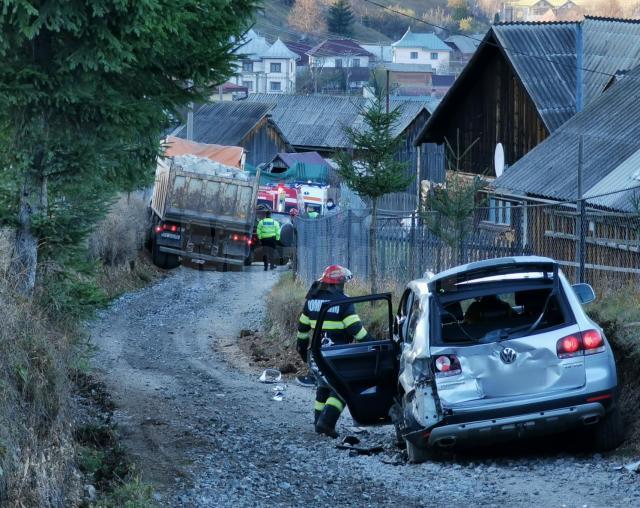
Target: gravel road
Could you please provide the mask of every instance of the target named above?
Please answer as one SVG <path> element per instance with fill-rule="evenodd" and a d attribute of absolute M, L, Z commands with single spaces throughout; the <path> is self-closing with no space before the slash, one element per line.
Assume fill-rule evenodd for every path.
<path fill-rule="evenodd" d="M 357 434 L 365 445 L 383 444 L 386 450 L 374 456 L 357 456 L 335 448 L 336 441 L 318 436 L 312 431 L 312 390 L 288 384 L 282 402 L 272 400 L 273 386 L 260 383 L 236 346 L 241 329 L 259 329 L 263 315 L 262 299 L 277 278 L 278 272 L 265 273 L 257 266 L 244 273 L 225 273 L 194 270 L 182 267 L 152 287 L 122 297 L 99 315 L 90 328 L 97 351 L 94 363 L 118 407 L 115 416 L 126 445 L 140 465 L 144 479 L 155 484 L 157 503 L 163 506 L 223 506 L 246 507 L 277 506 L 443 506 L 447 505 L 513 507 L 589 507 L 640 506 L 640 475 L 614 469 L 627 460 L 617 456 L 605 457 L 557 451 L 557 443 L 477 452 L 418 465 L 405 464 L 402 452 L 394 447 L 391 427 L 374 428 Z M 341 435 L 352 434 L 353 421 L 345 414 L 338 425 Z"/>

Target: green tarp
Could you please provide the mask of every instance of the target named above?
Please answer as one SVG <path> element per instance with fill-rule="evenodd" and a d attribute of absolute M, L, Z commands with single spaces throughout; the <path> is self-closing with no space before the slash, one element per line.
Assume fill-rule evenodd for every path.
<path fill-rule="evenodd" d="M 285 183 L 310 181 L 314 183 L 319 183 L 326 184 L 328 181 L 328 171 L 327 166 L 319 164 L 313 164 L 297 163 L 283 173 L 269 173 L 265 171 L 261 171 L 260 180 L 260 184 L 276 184 L 281 182 Z M 256 172 L 256 168 L 246 163 L 245 169 L 254 175 Z"/>

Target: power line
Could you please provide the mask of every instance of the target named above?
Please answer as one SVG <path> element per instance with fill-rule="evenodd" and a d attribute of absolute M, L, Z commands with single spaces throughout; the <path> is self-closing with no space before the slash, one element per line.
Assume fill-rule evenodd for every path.
<path fill-rule="evenodd" d="M 546 57 L 539 55 L 533 55 L 508 48 L 504 46 L 470 36 L 470 35 L 459 32 L 452 35 L 459 35 L 480 43 L 495 47 L 512 53 L 518 55 L 541 60 L 556 65 L 562 65 L 569 68 L 606 76 L 611 77 L 616 77 L 615 74 L 612 74 L 597 70 L 565 64 L 560 62 L 556 62 Z M 440 30 L 449 31 L 447 28 L 395 9 L 389 7 L 374 0 L 361 0 L 363 1 L 387 11 Z"/>

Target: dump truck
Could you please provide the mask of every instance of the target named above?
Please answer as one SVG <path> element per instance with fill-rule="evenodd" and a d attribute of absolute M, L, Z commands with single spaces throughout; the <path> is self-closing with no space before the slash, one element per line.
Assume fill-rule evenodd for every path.
<path fill-rule="evenodd" d="M 223 267 L 230 265 L 242 266 L 251 252 L 252 234 L 255 221 L 255 211 L 259 182 L 259 171 L 256 175 L 209 159 L 190 155 L 183 155 L 159 160 L 157 168 L 151 206 L 152 223 L 151 230 L 151 246 L 153 263 L 162 268 L 169 269 L 177 267 L 182 257 L 198 264 L 211 263 Z"/>

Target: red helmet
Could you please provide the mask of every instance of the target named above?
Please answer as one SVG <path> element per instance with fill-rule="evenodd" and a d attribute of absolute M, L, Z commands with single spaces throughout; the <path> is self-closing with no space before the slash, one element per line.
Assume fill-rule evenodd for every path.
<path fill-rule="evenodd" d="M 324 271 L 320 280 L 323 283 L 336 285 L 345 283 L 353 278 L 352 272 L 348 269 L 340 265 L 329 265 Z"/>

